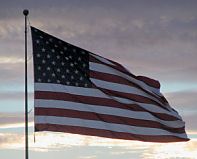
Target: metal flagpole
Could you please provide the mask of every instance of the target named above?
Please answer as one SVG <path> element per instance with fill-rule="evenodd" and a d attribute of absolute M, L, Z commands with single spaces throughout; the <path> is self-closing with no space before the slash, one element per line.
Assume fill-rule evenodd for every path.
<path fill-rule="evenodd" d="M 23 13 L 25 17 L 25 159 L 28 159 L 29 158 L 28 141 L 28 94 L 27 79 L 27 17 L 29 13 L 29 11 L 25 9 L 23 12 Z"/>

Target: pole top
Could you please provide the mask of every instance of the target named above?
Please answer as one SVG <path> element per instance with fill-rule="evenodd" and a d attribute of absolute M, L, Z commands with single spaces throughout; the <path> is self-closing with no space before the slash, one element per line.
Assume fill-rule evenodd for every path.
<path fill-rule="evenodd" d="M 29 13 L 30 12 L 26 9 L 25 10 L 24 8 L 23 13 L 26 17 Z"/>

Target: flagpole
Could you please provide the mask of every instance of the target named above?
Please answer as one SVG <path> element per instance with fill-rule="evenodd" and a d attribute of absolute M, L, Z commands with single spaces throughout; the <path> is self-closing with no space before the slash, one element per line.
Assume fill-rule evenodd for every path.
<path fill-rule="evenodd" d="M 27 17 L 29 13 L 29 11 L 25 9 L 23 12 L 23 13 L 25 17 L 25 159 L 28 159 L 29 157 L 28 142 L 28 94 L 27 79 Z"/>

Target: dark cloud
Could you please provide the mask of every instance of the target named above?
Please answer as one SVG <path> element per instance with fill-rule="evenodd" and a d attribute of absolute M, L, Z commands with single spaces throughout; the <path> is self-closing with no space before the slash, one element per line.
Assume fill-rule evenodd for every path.
<path fill-rule="evenodd" d="M 146 75 L 154 78 L 166 80 L 172 80 L 193 81 L 197 80 L 197 75 L 196 70 L 197 66 L 196 62 L 197 56 L 196 52 L 197 48 L 196 44 L 197 42 L 197 20 L 196 1 L 164 1 L 166 2 L 153 0 L 147 1 L 130 1 L 126 0 L 122 1 L 89 1 L 91 0 L 81 1 L 77 0 L 71 1 L 65 1 L 61 0 L 55 1 L 40 1 L 39 3 L 29 0 L 22 0 L 18 1 L 6 1 L 1 3 L 0 16 L 0 56 L 14 56 L 19 58 L 23 58 L 24 46 L 24 26 L 22 11 L 23 8 L 30 8 L 30 18 L 31 24 L 44 30 L 67 41 L 94 52 L 113 59 L 127 66 L 133 73 Z M 10 77 L 13 79 L 17 77 L 15 69 L 11 70 L 13 66 L 8 69 L 4 64 L 1 71 L 5 78 L 10 79 Z M 31 54 L 31 41 L 29 41 L 29 54 Z M 9 72 L 13 72 L 13 75 L 7 75 Z M 29 39 L 31 38 L 29 33 Z"/>
<path fill-rule="evenodd" d="M 196 96 L 197 94 L 197 90 L 184 90 L 186 91 L 177 92 L 167 93 L 166 95 L 173 105 L 177 105 L 177 109 L 178 108 L 185 110 L 190 110 L 197 113 L 196 106 L 197 100 Z"/>
<path fill-rule="evenodd" d="M 197 131 L 197 126 L 196 121 L 197 117 L 196 119 L 197 113 L 195 113 L 190 115 L 184 116 L 183 117 L 184 121 L 185 119 L 186 125 L 186 129 L 190 131 Z"/>
<path fill-rule="evenodd" d="M 0 11 L 0 63 L 1 83 L 10 84 L 14 82 L 22 85 L 24 68 L 22 61 L 4 63 L 5 58 L 23 59 L 24 57 L 24 18 L 22 14 L 22 10 L 27 7 L 30 11 L 30 23 L 35 26 L 66 41 L 119 62 L 126 66 L 133 73 L 137 75 L 146 75 L 166 83 L 173 82 L 177 82 L 186 85 L 189 83 L 196 83 L 197 79 L 197 62 L 196 64 L 197 54 L 196 52 L 197 48 L 197 10 L 196 12 L 197 2 L 193 0 L 186 1 L 182 0 L 167 1 L 155 0 L 146 1 L 146 0 L 139 1 L 135 0 L 111 1 L 94 1 L 88 0 L 82 1 L 76 0 L 70 1 L 56 0 L 58 1 L 47 0 L 37 2 L 30 0 L 19 0 L 17 1 L 7 1 L 1 2 Z M 182 109 L 186 105 L 193 108 L 195 102 L 195 94 L 173 94 L 170 100 L 177 102 L 172 105 L 180 105 Z M 33 79 L 32 74 L 32 62 L 29 66 L 29 79 Z M 29 57 L 31 57 L 31 51 L 30 31 L 29 34 Z M 1 99 L 8 95 L 2 92 Z M 186 101 L 181 101 L 182 98 L 185 97 Z M 14 98 L 21 98 L 16 95 Z"/>
<path fill-rule="evenodd" d="M 24 115 L 21 113 L 0 113 L 0 118 L 1 116 L 0 121 L 0 125 L 4 125 L 11 124 L 20 123 L 24 122 Z"/>
<path fill-rule="evenodd" d="M 22 65 L 14 64 L 6 63 L 8 64 L 0 64 L 1 68 L 0 73 L 1 71 L 1 78 L 0 80 L 3 84 L 4 82 L 8 83 L 5 81 L 10 81 L 10 83 L 13 83 L 21 81 L 22 83 L 23 78 L 23 74 L 22 69 L 23 71 L 23 67 Z"/>
<path fill-rule="evenodd" d="M 0 100 L 3 101 L 12 99 L 13 100 L 18 101 L 22 101 L 24 98 L 24 92 L 20 92 L 19 90 L 15 89 L 14 91 L 14 89 L 11 91 L 9 91 L 5 92 L 7 91 L 0 92 Z M 28 94 L 29 98 L 32 99 L 33 99 L 33 92 L 29 91 Z"/>
<path fill-rule="evenodd" d="M 0 113 L 0 129 L 2 125 L 3 126 L 17 124 L 24 123 L 24 114 L 22 113 L 18 113 L 14 112 L 16 113 Z M 33 120 L 32 114 L 30 114 L 29 117 L 29 122 L 32 122 Z"/>
<path fill-rule="evenodd" d="M 197 91 L 195 90 L 186 90 L 188 91 L 175 92 L 171 93 L 167 93 L 166 96 L 171 106 L 177 110 L 183 118 L 183 119 L 186 123 L 186 126 L 187 130 L 191 130 L 196 131 L 197 129 L 197 124 L 195 123 L 197 115 L 196 102 L 197 104 L 197 97 L 196 99 Z"/>
<path fill-rule="evenodd" d="M 21 89 L 24 84 L 24 64 L 22 59 L 24 59 L 24 17 L 22 13 L 24 8 L 28 8 L 30 12 L 29 18 L 32 25 L 71 43 L 119 62 L 126 66 L 131 72 L 137 75 L 146 75 L 161 81 L 162 87 L 166 87 L 170 83 L 178 83 L 177 88 L 182 86 L 187 87 L 187 84 L 194 85 L 197 83 L 197 52 L 196 54 L 197 46 L 197 0 L 164 0 L 123 0 L 119 1 L 109 0 L 55 0 L 42 0 L 36 2 L 32 0 L 22 0 L 6 1 L 0 0 L 0 72 L 1 76 L 0 81 L 0 98 L 2 106 L 10 107 L 9 111 L 22 111 L 24 94 Z M 192 90 L 185 90 L 177 92 L 166 93 L 165 95 L 173 108 L 177 110 L 186 122 L 186 126 L 187 130 L 197 131 L 197 127 L 195 121 L 197 120 L 196 101 L 197 92 L 196 87 Z M 109 150 L 104 147 L 90 147 L 85 146 L 81 155 L 82 158 L 92 158 L 96 155 L 106 159 L 106 155 L 113 158 L 130 158 L 131 155 L 137 158 L 141 158 L 148 148 L 137 150 L 144 146 L 129 146 L 133 151 L 113 148 Z M 0 127 L 13 126 L 21 125 L 24 121 L 24 113 L 0 113 Z M 23 135 L 17 134 L 0 134 L 0 148 L 10 147 L 14 144 L 23 142 Z M 32 53 L 30 35 L 30 30 L 28 36 L 29 41 L 28 45 L 29 49 L 28 53 L 30 58 L 28 67 L 30 87 L 33 87 Z M 84 147 L 76 147 L 71 151 L 67 151 L 66 155 L 75 157 L 79 157 L 75 152 Z M 52 147 L 65 149 L 64 143 L 60 142 L 59 146 L 54 144 Z M 30 93 L 30 102 L 33 102 L 33 92 Z M 33 122 L 33 112 L 30 115 L 30 121 Z M 65 134 L 61 139 L 70 139 Z M 155 152 L 148 152 L 152 157 Z M 97 140 L 95 143 L 102 142 L 104 140 Z M 0 108 L 5 112 L 7 108 Z M 118 145 L 118 142 L 112 145 Z M 138 147 L 134 151 L 134 147 Z"/>

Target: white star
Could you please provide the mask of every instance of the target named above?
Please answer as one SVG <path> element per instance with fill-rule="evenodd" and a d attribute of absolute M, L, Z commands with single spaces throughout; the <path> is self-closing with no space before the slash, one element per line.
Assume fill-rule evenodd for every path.
<path fill-rule="evenodd" d="M 70 63 L 70 66 L 73 67 L 75 65 L 72 63 Z"/>
<path fill-rule="evenodd" d="M 74 76 L 71 76 L 72 81 L 74 78 Z"/>
<path fill-rule="evenodd" d="M 79 85 L 76 81 L 75 85 L 78 86 Z"/>
<path fill-rule="evenodd" d="M 70 82 L 68 81 L 65 83 L 68 85 L 70 85 Z"/>
<path fill-rule="evenodd" d="M 60 59 L 60 56 L 58 55 L 55 57 L 58 59 Z"/>
<path fill-rule="evenodd" d="M 62 44 L 62 42 L 60 41 L 57 42 L 60 44 Z"/>
<path fill-rule="evenodd" d="M 42 38 L 44 37 L 40 36 L 41 39 L 44 39 Z"/>
<path fill-rule="evenodd" d="M 57 48 L 58 46 L 55 44 L 54 46 Z"/>
<path fill-rule="evenodd" d="M 65 64 L 64 62 L 61 63 L 63 67 Z"/>
<path fill-rule="evenodd" d="M 60 83 L 60 80 L 57 80 L 57 83 Z"/>
<path fill-rule="evenodd" d="M 52 61 L 52 64 L 55 65 L 57 63 L 54 61 Z"/>
<path fill-rule="evenodd" d="M 42 60 L 42 63 L 45 64 L 47 62 L 44 60 Z"/>
<path fill-rule="evenodd" d="M 76 52 L 76 49 L 73 49 L 73 52 Z"/>
<path fill-rule="evenodd" d="M 60 54 L 64 54 L 63 51 L 60 51 Z"/>
<path fill-rule="evenodd" d="M 64 58 L 68 61 L 70 59 L 67 57 Z"/>
<path fill-rule="evenodd" d="M 79 56 L 78 61 L 81 61 L 81 58 Z"/>
<path fill-rule="evenodd" d="M 85 51 L 81 51 L 82 54 L 85 54 Z"/>
<path fill-rule="evenodd" d="M 51 80 L 49 79 L 46 81 L 51 82 Z"/>
<path fill-rule="evenodd" d="M 47 42 L 46 40 L 46 44 L 49 44 L 48 40 Z"/>
<path fill-rule="evenodd" d="M 57 72 L 60 72 L 60 70 L 61 69 L 57 68 Z"/>
<path fill-rule="evenodd" d="M 65 50 L 67 50 L 67 47 L 62 48 Z"/>
<path fill-rule="evenodd" d="M 47 58 L 50 58 L 51 57 L 48 53 L 47 56 Z"/>
<path fill-rule="evenodd" d="M 75 74 L 78 74 L 80 72 L 77 70 L 75 70 Z"/>
<path fill-rule="evenodd" d="M 54 49 L 51 50 L 54 54 L 55 50 Z"/>
<path fill-rule="evenodd" d="M 52 77 L 55 77 L 56 76 L 55 73 L 52 73 Z"/>
<path fill-rule="evenodd" d="M 70 54 L 69 58 L 72 59 L 72 56 Z"/>
<path fill-rule="evenodd" d="M 68 69 L 66 69 L 66 73 L 69 73 L 71 71 Z"/>
<path fill-rule="evenodd" d="M 43 76 L 47 76 L 46 75 L 45 71 L 44 73 L 42 73 Z"/>
<path fill-rule="evenodd" d="M 45 52 L 45 48 L 42 48 L 42 52 Z"/>
<path fill-rule="evenodd" d="M 86 64 L 84 62 L 83 67 L 86 67 Z"/>
<path fill-rule="evenodd" d="M 80 78 L 80 81 L 84 80 L 83 79 L 82 75 Z"/>
<path fill-rule="evenodd" d="M 40 54 L 37 54 L 38 59 L 40 56 Z"/>
<path fill-rule="evenodd" d="M 84 86 L 87 87 L 88 87 L 88 84 L 86 82 Z"/>
<path fill-rule="evenodd" d="M 38 78 L 38 82 L 41 82 L 41 80 L 42 79 Z"/>
<path fill-rule="evenodd" d="M 64 75 L 61 76 L 64 80 L 65 76 Z"/>
<path fill-rule="evenodd" d="M 39 44 L 41 42 L 38 40 L 36 40 L 36 43 Z"/>
<path fill-rule="evenodd" d="M 41 67 L 39 66 L 36 68 L 39 70 L 41 70 Z"/>
<path fill-rule="evenodd" d="M 50 71 L 52 69 L 49 67 L 47 67 L 47 70 Z"/>
<path fill-rule="evenodd" d="M 54 39 L 50 38 L 49 41 L 52 42 L 53 40 Z"/>

